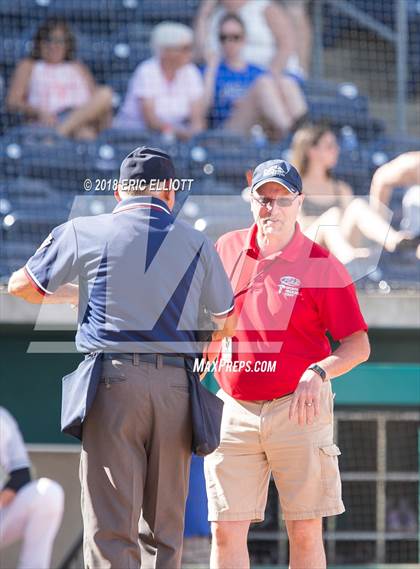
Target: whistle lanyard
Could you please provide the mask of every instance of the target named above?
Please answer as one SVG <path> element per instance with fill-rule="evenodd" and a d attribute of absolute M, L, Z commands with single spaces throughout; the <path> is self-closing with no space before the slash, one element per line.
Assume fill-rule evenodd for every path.
<path fill-rule="evenodd" d="M 235 299 L 249 290 L 256 281 L 260 275 L 267 271 L 277 260 L 277 258 L 271 260 L 268 264 L 249 280 L 249 282 L 237 292 L 233 294 Z M 238 257 L 234 265 L 229 278 L 231 282 L 238 266 L 240 260 L 244 254 L 244 250 L 242 250 Z M 239 275 L 238 284 L 240 280 L 241 275 Z"/>

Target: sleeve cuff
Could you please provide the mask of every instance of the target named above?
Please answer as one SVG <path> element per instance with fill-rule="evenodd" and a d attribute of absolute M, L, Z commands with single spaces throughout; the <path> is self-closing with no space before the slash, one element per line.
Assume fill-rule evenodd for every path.
<path fill-rule="evenodd" d="M 211 312 L 212 317 L 217 318 L 224 318 L 230 316 L 233 312 L 235 307 L 234 303 L 230 308 L 222 312 L 217 313 Z"/>
<path fill-rule="evenodd" d="M 44 296 L 47 294 L 53 294 L 53 293 L 44 288 L 27 265 L 25 265 L 24 269 L 26 276 L 27 276 L 29 281 L 32 285 L 40 294 Z"/>

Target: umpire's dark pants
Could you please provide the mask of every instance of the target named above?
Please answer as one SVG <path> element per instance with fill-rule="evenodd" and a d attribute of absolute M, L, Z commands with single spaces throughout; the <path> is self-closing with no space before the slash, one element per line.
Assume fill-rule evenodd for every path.
<path fill-rule="evenodd" d="M 136 569 L 140 568 L 176 569 L 181 566 L 185 503 L 187 493 L 191 452 L 191 426 L 187 377 L 184 369 L 163 365 L 160 355 L 155 364 L 142 362 L 134 354 L 131 359 L 119 358 L 104 360 L 102 380 L 95 400 L 84 425 L 80 469 L 82 493 L 82 510 L 84 525 L 84 556 L 86 569 Z"/>

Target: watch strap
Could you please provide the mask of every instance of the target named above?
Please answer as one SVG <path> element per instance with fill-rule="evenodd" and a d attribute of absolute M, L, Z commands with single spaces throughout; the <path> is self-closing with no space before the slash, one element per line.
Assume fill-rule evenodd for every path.
<path fill-rule="evenodd" d="M 320 376 L 323 381 L 326 381 L 327 377 L 327 375 L 325 371 L 322 367 L 317 364 L 313 364 L 307 368 L 310 370 L 312 370 Z"/>

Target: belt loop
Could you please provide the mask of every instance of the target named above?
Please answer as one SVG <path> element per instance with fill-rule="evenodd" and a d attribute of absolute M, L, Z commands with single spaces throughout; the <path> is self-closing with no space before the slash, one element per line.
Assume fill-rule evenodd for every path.
<path fill-rule="evenodd" d="M 156 368 L 158 369 L 162 369 L 163 365 L 163 356 L 161 354 L 157 354 L 156 357 Z"/>
<path fill-rule="evenodd" d="M 140 361 L 139 357 L 139 353 L 133 353 L 133 365 L 135 366 L 139 366 L 139 361 Z"/>

